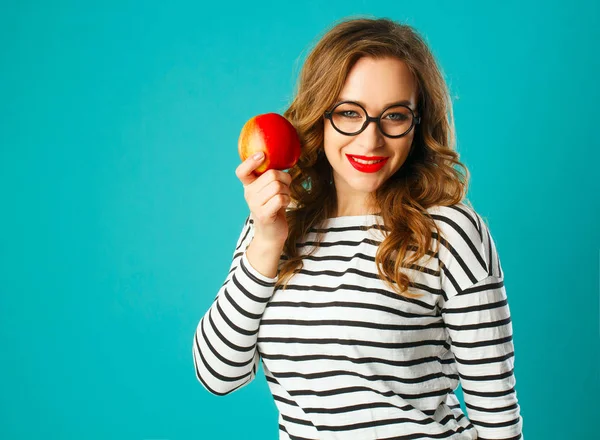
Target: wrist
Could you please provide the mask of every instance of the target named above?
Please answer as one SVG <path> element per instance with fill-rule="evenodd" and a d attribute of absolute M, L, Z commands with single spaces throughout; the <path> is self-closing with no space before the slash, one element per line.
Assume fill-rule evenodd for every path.
<path fill-rule="evenodd" d="M 273 240 L 269 238 L 266 238 L 260 235 L 255 234 L 250 242 L 257 251 L 257 253 L 266 255 L 273 254 L 281 255 L 283 251 L 285 245 L 285 241 L 282 242 L 277 240 Z"/>

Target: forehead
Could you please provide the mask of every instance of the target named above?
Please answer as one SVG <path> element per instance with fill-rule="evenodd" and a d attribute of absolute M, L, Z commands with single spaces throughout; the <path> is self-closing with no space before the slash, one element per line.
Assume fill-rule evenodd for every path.
<path fill-rule="evenodd" d="M 363 57 L 357 61 L 348 74 L 339 98 L 345 100 L 359 101 L 365 104 L 368 110 L 378 111 L 391 103 L 406 100 L 410 101 L 413 108 L 417 103 L 417 84 L 413 74 L 404 62 L 394 57 L 379 58 Z"/>

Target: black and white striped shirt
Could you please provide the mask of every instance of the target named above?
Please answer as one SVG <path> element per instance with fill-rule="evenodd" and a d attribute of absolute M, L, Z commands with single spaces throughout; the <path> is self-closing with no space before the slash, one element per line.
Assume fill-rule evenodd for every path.
<path fill-rule="evenodd" d="M 419 263 L 425 270 L 407 269 L 412 291 L 424 294 L 420 299 L 407 299 L 396 294 L 379 278 L 375 264 L 375 253 L 386 232 L 377 227 L 377 215 L 349 216 L 326 219 L 319 226 L 326 234 L 316 253 L 304 259 L 304 268 L 290 280 L 286 290 L 274 289 L 275 278 L 265 277 L 251 266 L 244 253 L 253 236 L 253 221 L 248 216 L 236 246 L 230 271 L 213 304 L 199 322 L 193 342 L 193 356 L 197 377 L 207 390 L 218 395 L 228 394 L 253 380 L 260 359 L 279 413 L 280 439 L 522 439 L 522 421 L 515 386 L 512 328 L 500 261 L 489 229 L 473 208 L 462 204 L 429 209 L 443 236 L 433 233 L 434 241 L 440 240 L 439 252 L 427 263 L 427 254 Z M 317 234 L 314 229 L 298 244 L 301 252 L 308 253 Z M 465 417 L 454 392 L 460 381 L 469 417 Z"/>

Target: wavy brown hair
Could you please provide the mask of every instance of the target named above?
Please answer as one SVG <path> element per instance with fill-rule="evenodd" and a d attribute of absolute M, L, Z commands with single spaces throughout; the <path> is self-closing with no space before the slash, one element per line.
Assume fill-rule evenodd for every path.
<path fill-rule="evenodd" d="M 378 248 L 375 261 L 381 279 L 400 295 L 412 299 L 421 295 L 409 292 L 410 279 L 400 268 L 424 269 L 415 263 L 428 253 L 429 259 L 438 254 L 430 251 L 433 230 L 440 232 L 426 209 L 435 205 L 448 206 L 461 202 L 466 195 L 469 172 L 459 160 L 454 147 L 455 139 L 452 105 L 447 86 L 433 56 L 426 43 L 412 27 L 387 19 L 357 18 L 340 22 L 326 32 L 307 57 L 300 74 L 294 98 L 284 115 L 297 129 L 302 145 L 301 155 L 296 165 L 289 170 L 292 180 L 290 187 L 293 208 L 287 211 L 289 234 L 284 247 L 284 255 L 276 285 L 285 288 L 290 278 L 303 267 L 303 255 L 299 255 L 296 244 L 318 223 L 332 216 L 336 210 L 336 190 L 332 180 L 332 169 L 323 151 L 324 129 L 324 114 L 337 100 L 350 70 L 360 57 L 396 57 L 405 63 L 417 80 L 418 90 L 417 114 L 421 114 L 421 124 L 416 125 L 411 152 L 402 167 L 372 194 L 381 214 L 387 235 Z M 459 173 L 455 166 L 462 168 L 465 174 Z M 321 241 L 323 235 L 319 233 L 316 240 Z"/>

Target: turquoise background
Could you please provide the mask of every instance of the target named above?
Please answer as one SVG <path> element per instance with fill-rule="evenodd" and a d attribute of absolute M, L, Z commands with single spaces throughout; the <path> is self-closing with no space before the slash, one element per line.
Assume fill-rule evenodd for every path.
<path fill-rule="evenodd" d="M 248 211 L 234 170 L 238 164 L 237 137 L 244 122 L 255 114 L 286 110 L 302 61 L 313 44 L 333 21 L 359 14 L 389 17 L 415 26 L 427 40 L 442 66 L 454 99 L 459 153 L 472 174 L 470 198 L 479 213 L 487 218 L 502 260 L 513 321 L 518 396 L 527 440 L 590 438 L 597 424 L 599 386 L 599 202 L 598 198 L 599 6 L 593 1 L 504 2 L 490 6 L 474 2 L 380 2 L 347 0 L 320 2 L 72 2 L 3 1 L 0 12 L 0 181 L 2 209 L 0 219 L 0 439 L 277 439 L 277 413 L 262 372 L 253 383 L 226 397 L 211 396 L 195 378 L 191 348 L 196 325 L 213 300 L 227 272 L 235 243 Z"/>

